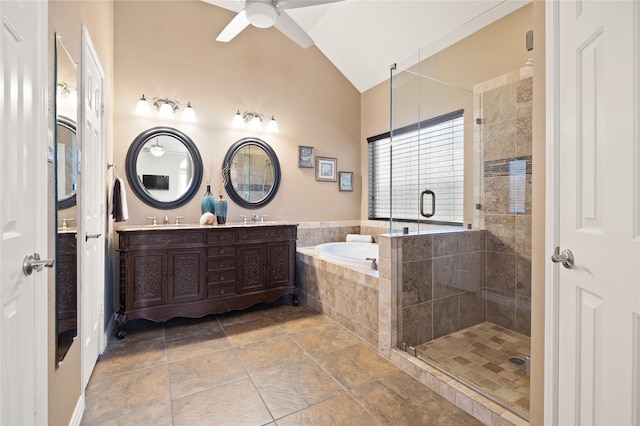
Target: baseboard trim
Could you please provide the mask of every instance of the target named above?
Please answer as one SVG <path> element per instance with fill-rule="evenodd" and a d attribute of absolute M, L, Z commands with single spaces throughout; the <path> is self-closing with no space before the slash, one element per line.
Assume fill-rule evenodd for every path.
<path fill-rule="evenodd" d="M 80 426 L 85 407 L 85 394 L 86 393 L 82 392 L 79 398 L 75 408 L 72 416 L 69 422 L 69 426 Z"/>

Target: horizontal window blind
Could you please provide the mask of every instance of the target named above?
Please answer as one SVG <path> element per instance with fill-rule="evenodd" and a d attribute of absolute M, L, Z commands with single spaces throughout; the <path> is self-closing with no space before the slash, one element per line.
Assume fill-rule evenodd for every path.
<path fill-rule="evenodd" d="M 384 134 L 368 138 L 369 180 L 369 219 L 384 219 L 392 217 L 397 220 L 426 220 L 420 214 L 420 193 L 428 189 L 434 192 L 436 197 L 435 214 L 429 221 L 441 222 L 462 223 L 463 219 L 464 147 L 464 134 L 463 111 L 462 110 L 431 119 Z M 424 205 L 425 212 L 431 212 L 431 196 L 425 196 Z"/>

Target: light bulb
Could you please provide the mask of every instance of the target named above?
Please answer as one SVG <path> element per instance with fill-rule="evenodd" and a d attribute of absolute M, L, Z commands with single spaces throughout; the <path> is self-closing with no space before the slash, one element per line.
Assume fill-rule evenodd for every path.
<path fill-rule="evenodd" d="M 164 100 L 162 104 L 159 111 L 159 116 L 163 118 L 173 118 L 173 109 L 171 105 L 169 104 L 167 100 Z"/>
<path fill-rule="evenodd" d="M 146 116 L 150 116 L 151 114 L 151 110 L 150 106 L 145 97 L 144 93 L 141 98 L 139 100 L 136 106 L 135 112 L 137 115 Z"/>
<path fill-rule="evenodd" d="M 258 130 L 262 128 L 261 121 L 260 117 L 258 115 L 254 115 L 252 119 L 251 120 L 249 128 L 253 130 Z"/>
<path fill-rule="evenodd" d="M 277 12 L 271 1 L 271 0 L 264 2 L 257 0 L 246 5 L 245 10 L 247 20 L 254 26 L 260 28 L 269 28 L 275 23 L 277 16 Z"/>
<path fill-rule="evenodd" d="M 182 115 L 182 119 L 185 121 L 191 122 L 195 122 L 196 120 L 194 109 L 191 106 L 189 101 L 187 107 L 184 108 Z"/>
<path fill-rule="evenodd" d="M 245 122 L 242 116 L 239 111 L 234 115 L 232 123 L 232 126 L 236 128 L 240 128 L 244 127 Z"/>
<path fill-rule="evenodd" d="M 276 133 L 279 132 L 279 127 L 276 120 L 275 119 L 273 115 L 272 117 L 269 121 L 267 127 L 267 131 L 272 133 Z"/>
<path fill-rule="evenodd" d="M 156 143 L 156 145 L 151 146 L 151 147 L 149 151 L 152 155 L 156 157 L 160 157 L 164 155 L 165 151 L 164 147 Z"/>

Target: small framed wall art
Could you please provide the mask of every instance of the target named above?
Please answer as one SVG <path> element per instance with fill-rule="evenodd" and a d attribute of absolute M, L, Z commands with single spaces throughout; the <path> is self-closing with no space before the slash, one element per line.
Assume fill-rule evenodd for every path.
<path fill-rule="evenodd" d="M 316 181 L 324 181 L 337 182 L 337 158 L 321 157 L 316 157 L 315 165 L 316 167 Z"/>
<path fill-rule="evenodd" d="M 304 146 L 298 146 L 298 168 L 314 168 L 314 147 Z"/>
<path fill-rule="evenodd" d="M 353 172 L 345 172 L 341 171 L 340 173 L 339 171 L 339 190 L 342 191 L 353 191 Z"/>

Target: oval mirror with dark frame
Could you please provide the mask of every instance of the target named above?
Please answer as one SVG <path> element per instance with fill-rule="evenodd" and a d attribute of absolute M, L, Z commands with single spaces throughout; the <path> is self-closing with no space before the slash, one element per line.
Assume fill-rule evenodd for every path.
<path fill-rule="evenodd" d="M 230 198 L 241 207 L 252 209 L 263 207 L 273 200 L 278 190 L 281 178 L 281 171 L 278 159 L 274 151 L 267 143 L 260 139 L 251 137 L 247 137 L 236 142 L 228 151 L 223 162 L 223 169 L 225 177 L 225 188 Z"/>
<path fill-rule="evenodd" d="M 56 136 L 57 148 L 56 162 L 57 168 L 57 172 L 56 176 L 58 207 L 60 210 L 72 207 L 76 205 L 76 200 L 78 153 L 76 133 L 76 122 L 72 119 L 57 113 L 57 132 Z"/>
<path fill-rule="evenodd" d="M 175 128 L 165 127 L 156 127 L 144 131 L 135 138 L 128 151 L 126 158 L 126 174 L 132 190 L 138 198 L 148 205 L 160 209 L 173 209 L 183 205 L 193 198 L 201 183 L 203 172 L 202 159 L 196 146 L 188 136 Z"/>
<path fill-rule="evenodd" d="M 56 33 L 54 77 L 56 83 L 55 100 L 55 108 L 56 122 L 54 152 L 54 177 L 56 198 L 55 213 L 56 230 L 55 249 L 55 282 L 56 294 L 55 298 L 56 356 L 56 368 L 60 365 L 74 342 L 78 327 L 77 304 L 77 226 L 76 192 L 79 175 L 78 162 L 79 153 L 76 135 L 77 105 L 77 72 L 76 65 L 63 44 L 60 36 Z"/>

